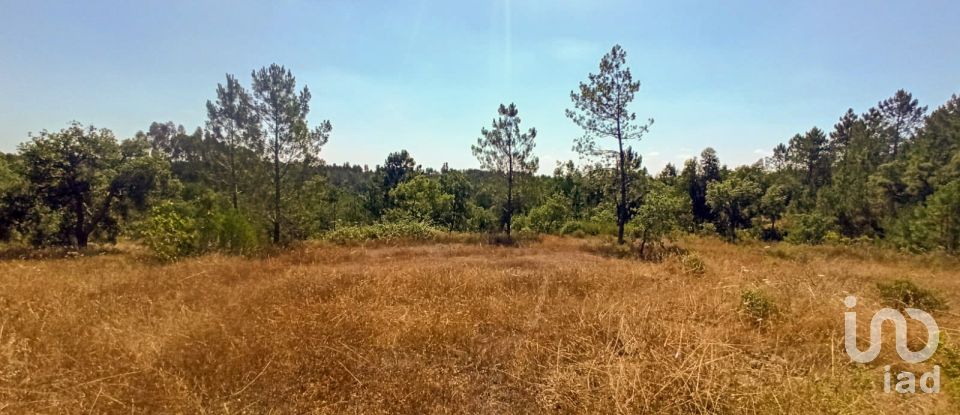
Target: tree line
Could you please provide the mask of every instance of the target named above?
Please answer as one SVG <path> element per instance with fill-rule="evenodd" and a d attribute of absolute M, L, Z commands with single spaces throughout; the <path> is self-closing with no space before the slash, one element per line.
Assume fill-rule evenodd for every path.
<path fill-rule="evenodd" d="M 559 162 L 551 175 L 537 175 L 539 161 L 535 154 L 537 129 L 521 125 L 520 109 L 514 104 L 500 104 L 489 127 L 481 128 L 472 150 L 482 169 L 422 168 L 405 149 L 392 153 L 378 166 L 328 165 L 319 156 L 334 129 L 328 120 L 311 127 L 307 121 L 312 97 L 308 87 L 299 88 L 291 71 L 277 64 L 252 71 L 249 87 L 230 74 L 208 100 L 206 125 L 191 132 L 172 122 L 156 122 L 129 139 L 118 140 L 110 130 L 73 123 L 57 132 L 42 131 L 0 159 L 0 239 L 39 246 L 60 245 L 85 247 L 89 241 L 112 242 L 123 236 L 141 240 L 167 257 L 212 250 L 245 252 L 263 245 L 317 237 L 336 228 L 387 222 L 419 222 L 447 231 L 611 235 L 619 243 L 633 242 L 643 253 L 677 232 L 715 234 L 728 239 L 786 240 L 797 243 L 875 242 L 913 251 L 960 251 L 960 99 L 956 95 L 932 112 L 903 90 L 860 113 L 850 108 L 828 132 L 817 127 L 797 134 L 772 149 L 772 155 L 751 165 L 728 168 L 711 147 L 679 166 L 669 164 L 658 174 L 650 174 L 631 145 L 650 132 L 653 120 L 641 120 L 628 108 L 641 86 L 631 75 L 623 48 L 615 45 L 601 60 L 598 69 L 571 91 L 567 117 L 584 131 L 574 143 L 583 163 Z"/>

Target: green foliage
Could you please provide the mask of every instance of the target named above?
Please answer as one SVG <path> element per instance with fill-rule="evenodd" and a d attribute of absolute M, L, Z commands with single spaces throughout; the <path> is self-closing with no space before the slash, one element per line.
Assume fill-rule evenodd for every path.
<path fill-rule="evenodd" d="M 686 208 L 685 199 L 663 184 L 657 182 L 650 190 L 631 221 L 633 236 L 640 240 L 640 255 L 643 255 L 647 245 L 652 242 L 660 243 L 662 238 L 679 229 L 680 219 Z"/>
<path fill-rule="evenodd" d="M 390 191 L 390 196 L 394 203 L 395 207 L 388 210 L 385 216 L 388 221 L 406 221 L 430 223 L 449 228 L 453 225 L 448 222 L 453 213 L 454 196 L 444 192 L 438 181 L 425 175 L 421 175 L 400 184 Z"/>
<path fill-rule="evenodd" d="M 518 108 L 512 103 L 508 106 L 501 104 L 498 109 L 498 117 L 493 121 L 491 130 L 483 128 L 476 145 L 472 146 L 472 151 L 479 161 L 482 168 L 504 174 L 507 180 L 507 196 L 504 206 L 504 223 L 507 225 L 505 229 L 508 235 L 510 234 L 513 215 L 518 206 L 514 197 L 515 175 L 530 174 L 535 173 L 539 165 L 538 159 L 531 154 L 535 146 L 536 129 L 532 128 L 525 132 L 521 132 L 519 125 L 521 121 L 518 115 Z"/>
<path fill-rule="evenodd" d="M 497 229 L 499 224 L 497 216 L 489 209 L 485 209 L 473 204 L 468 204 L 468 213 L 466 229 L 471 231 L 480 232 L 491 232 Z"/>
<path fill-rule="evenodd" d="M 227 253 L 241 255 L 247 255 L 255 253 L 260 247 L 262 243 L 257 227 L 245 216 L 235 209 L 225 209 L 211 214 L 208 221 L 202 229 L 201 240 L 202 245 L 208 250 L 214 250 Z"/>
<path fill-rule="evenodd" d="M 149 197 L 169 181 L 168 162 L 150 155 L 146 142 L 131 140 L 119 145 L 110 130 L 87 127 L 75 123 L 57 133 L 43 132 L 20 147 L 28 193 L 36 198 L 36 206 L 56 213 L 61 217 L 58 244 L 86 247 L 91 235 L 102 235 L 111 241 L 119 232 L 119 222 L 132 210 L 144 210 L 147 206 Z"/>
<path fill-rule="evenodd" d="M 473 214 L 484 214 L 476 211 L 476 207 L 470 200 L 473 193 L 473 187 L 465 175 L 461 172 L 447 169 L 443 169 L 439 179 L 440 185 L 442 192 L 452 196 L 452 203 L 448 212 L 442 214 L 439 222 L 443 224 L 451 230 L 463 231 L 472 229 L 477 230 L 482 230 L 479 228 L 473 228 L 471 225 L 471 219 Z M 477 226 L 483 226 L 483 224 L 478 222 Z"/>
<path fill-rule="evenodd" d="M 823 242 L 834 226 L 830 218 L 815 212 L 806 214 L 792 214 L 787 217 L 786 236 L 786 241 L 796 244 L 819 244 Z"/>
<path fill-rule="evenodd" d="M 907 280 L 896 280 L 886 283 L 882 282 L 877 284 L 877 287 L 880 292 L 881 299 L 889 306 L 900 308 L 915 308 L 927 311 L 939 310 L 945 308 L 945 304 L 943 300 L 931 290 L 921 288 L 911 281 Z"/>
<path fill-rule="evenodd" d="M 960 180 L 944 186 L 927 199 L 924 204 L 911 209 L 904 210 L 891 228 L 889 239 L 892 244 L 901 248 L 915 252 L 925 252 L 937 250 L 942 250 L 953 253 L 960 251 Z"/>
<path fill-rule="evenodd" d="M 613 176 L 613 182 L 618 188 L 617 208 L 618 244 L 624 244 L 625 226 L 629 219 L 630 211 L 627 196 L 632 177 L 628 172 L 629 166 L 628 157 L 640 161 L 638 157 L 629 157 L 632 152 L 626 142 L 641 139 L 654 121 L 650 118 L 646 123 L 636 122 L 636 114 L 630 111 L 627 107 L 633 100 L 640 87 L 640 82 L 633 80 L 630 69 L 626 65 L 626 53 L 620 45 L 615 45 L 601 60 L 598 74 L 589 73 L 587 82 L 581 82 L 578 89 L 570 94 L 575 109 L 568 109 L 565 114 L 585 132 L 575 143 L 575 150 L 588 157 L 599 157 L 605 161 L 615 161 L 617 174 Z M 607 150 L 596 142 L 600 138 L 609 138 L 616 141 L 616 150 Z"/>
<path fill-rule="evenodd" d="M 753 289 L 748 289 L 741 292 L 740 305 L 740 309 L 757 323 L 761 324 L 775 316 L 779 311 L 774 300 L 768 295 L 761 290 Z"/>
<path fill-rule="evenodd" d="M 241 255 L 249 255 L 259 250 L 262 244 L 261 232 L 248 218 L 239 211 L 226 206 L 222 201 L 215 198 L 203 198 L 188 202 L 165 201 L 152 208 L 145 220 L 136 227 L 134 234 L 161 260 L 170 261 L 211 252 L 218 252 Z"/>
<path fill-rule="evenodd" d="M 296 80 L 291 71 L 280 65 L 274 64 L 252 72 L 252 95 L 255 112 L 258 119 L 264 144 L 256 146 L 263 151 L 262 155 L 271 162 L 269 175 L 273 190 L 271 211 L 272 233 L 272 242 L 277 245 L 282 241 L 281 226 L 286 216 L 284 201 L 287 195 L 298 188 L 294 182 L 292 187 L 290 181 L 299 177 L 288 174 L 292 166 L 302 163 L 307 164 L 317 157 L 321 147 L 327 143 L 332 127 L 330 121 L 323 121 L 313 129 L 309 128 L 306 118 L 310 110 L 311 93 L 306 86 L 298 92 L 296 88 Z"/>
<path fill-rule="evenodd" d="M 702 275 L 706 271 L 706 267 L 705 263 L 701 257 L 694 253 L 688 253 L 679 257 L 679 260 L 682 268 L 685 273 L 695 275 Z"/>
<path fill-rule="evenodd" d="M 207 101 L 208 122 L 207 127 L 213 139 L 219 144 L 215 153 L 220 169 L 213 169 L 214 173 L 223 176 L 220 180 L 224 183 L 230 194 L 233 209 L 239 208 L 239 195 L 246 182 L 243 178 L 247 175 L 241 166 L 252 163 L 248 156 L 262 152 L 263 144 L 259 118 L 254 107 L 252 97 L 234 76 L 227 74 L 226 85 L 217 84 L 217 101 Z"/>
<path fill-rule="evenodd" d="M 397 222 L 383 222 L 370 225 L 348 226 L 339 227 L 323 235 L 322 239 L 336 244 L 351 245 L 361 244 L 370 241 L 388 242 L 405 241 L 427 241 L 434 240 L 441 232 L 430 225 L 422 222 L 401 221 Z"/>
<path fill-rule="evenodd" d="M 530 222 L 528 228 L 537 232 L 544 233 L 559 233 L 565 224 L 570 218 L 570 200 L 565 196 L 561 194 L 553 194 L 541 205 L 529 211 L 525 218 Z"/>
<path fill-rule="evenodd" d="M 768 187 L 760 200 L 759 209 L 760 213 L 769 219 L 771 225 L 770 230 L 766 239 L 779 239 L 779 233 L 776 227 L 776 223 L 784 214 L 789 204 L 791 197 L 790 191 L 787 186 L 780 184 L 775 184 Z"/>
<path fill-rule="evenodd" d="M 762 188 L 753 178 L 748 177 L 745 170 L 737 170 L 744 171 L 744 175 L 734 175 L 722 181 L 714 181 L 707 186 L 706 197 L 707 203 L 717 215 L 721 228 L 730 239 L 736 240 L 736 229 L 750 226 L 752 217 L 756 212 L 760 198 L 763 194 Z"/>
<path fill-rule="evenodd" d="M 596 236 L 599 235 L 616 235 L 617 229 L 615 223 L 611 221 L 598 222 L 587 220 L 577 220 L 573 221 L 566 221 L 560 230 L 560 234 L 565 235 L 570 235 L 578 237 L 588 235 Z"/>
<path fill-rule="evenodd" d="M 200 250 L 198 244 L 199 232 L 195 221 L 184 212 L 185 208 L 176 205 L 172 202 L 164 202 L 152 208 L 140 231 L 141 238 L 144 243 L 154 254 L 158 258 L 164 261 L 172 261 L 188 256 L 198 254 Z"/>

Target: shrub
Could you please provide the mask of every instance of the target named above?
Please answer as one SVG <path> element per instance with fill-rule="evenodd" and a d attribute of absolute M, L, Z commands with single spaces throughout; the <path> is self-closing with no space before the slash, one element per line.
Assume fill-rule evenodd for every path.
<path fill-rule="evenodd" d="M 960 252 L 960 217 L 957 213 L 960 209 L 960 180 L 948 184 L 939 189 L 921 205 L 910 209 L 903 210 L 897 219 L 893 221 L 888 234 L 888 241 L 893 245 L 899 248 L 916 253 L 942 250 L 952 253 Z"/>
<path fill-rule="evenodd" d="M 877 284 L 882 299 L 887 305 L 901 309 L 906 308 L 916 308 L 926 310 L 936 310 L 945 308 L 944 301 L 932 291 L 920 287 L 908 280 L 897 280 L 887 283 L 882 282 Z"/>
<path fill-rule="evenodd" d="M 758 324 L 767 321 L 778 313 L 778 310 L 773 299 L 763 292 L 755 289 L 748 289 L 741 292 L 740 309 L 757 322 Z"/>
<path fill-rule="evenodd" d="M 831 219 L 822 215 L 814 213 L 808 214 L 796 214 L 788 216 L 788 225 L 786 228 L 786 240 L 791 243 L 798 244 L 819 244 L 824 241 L 829 231 L 832 230 L 833 224 Z"/>
<path fill-rule="evenodd" d="M 347 226 L 339 227 L 323 235 L 322 239 L 333 243 L 346 245 L 359 244 L 370 241 L 426 241 L 433 240 L 442 233 L 428 224 L 420 222 L 401 221 L 403 222 L 383 222 L 370 225 Z"/>
<path fill-rule="evenodd" d="M 444 192 L 440 182 L 425 175 L 421 175 L 399 184 L 388 193 L 396 206 L 385 213 L 388 217 L 397 219 L 398 222 L 428 222 L 452 226 L 450 223 L 445 223 L 451 216 L 454 203 L 454 196 Z"/>
<path fill-rule="evenodd" d="M 708 222 L 701 224 L 697 233 L 698 235 L 703 236 L 714 236 L 719 235 L 715 224 Z"/>
<path fill-rule="evenodd" d="M 647 244 L 656 243 L 662 245 L 662 239 L 679 228 L 679 220 L 686 208 L 685 200 L 665 185 L 655 183 L 645 196 L 643 202 L 630 222 L 631 228 L 631 235 L 640 241 L 640 254 L 643 255 Z"/>
<path fill-rule="evenodd" d="M 160 259 L 164 261 L 171 261 L 199 253 L 199 234 L 196 227 L 195 221 L 186 215 L 172 202 L 165 202 L 152 208 L 147 219 L 140 230 L 141 238 L 148 248 Z"/>
<path fill-rule="evenodd" d="M 497 217 L 491 210 L 480 207 L 471 203 L 467 205 L 468 210 L 467 225 L 467 229 L 477 232 L 484 232 L 495 231 L 498 226 L 498 222 Z"/>
<path fill-rule="evenodd" d="M 233 210 L 228 210 L 216 215 L 216 248 L 221 251 L 234 254 L 250 254 L 257 250 L 260 246 L 259 234 L 256 228 L 245 216 L 238 212 Z"/>
<path fill-rule="evenodd" d="M 596 236 L 599 235 L 615 235 L 617 230 L 615 222 L 613 223 L 599 223 L 591 221 L 575 220 L 569 220 L 562 225 L 559 232 L 562 235 L 571 235 L 575 237 L 582 237 L 588 235 Z"/>
<path fill-rule="evenodd" d="M 543 204 L 531 210 L 527 215 L 531 229 L 543 233 L 558 233 L 569 218 L 571 202 L 567 197 L 558 193 L 553 195 Z"/>
<path fill-rule="evenodd" d="M 703 260 L 697 255 L 693 253 L 688 253 L 680 257 L 680 263 L 682 268 L 685 273 L 689 274 L 698 275 L 702 275 L 705 271 L 705 264 Z"/>

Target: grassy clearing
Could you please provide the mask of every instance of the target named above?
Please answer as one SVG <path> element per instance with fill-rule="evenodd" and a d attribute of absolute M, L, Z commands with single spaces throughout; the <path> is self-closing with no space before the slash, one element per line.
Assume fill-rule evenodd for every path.
<path fill-rule="evenodd" d="M 264 258 L 242 258 L 210 255 L 165 265 L 124 249 L 100 255 L 53 259 L 7 259 L 0 262 L 0 410 L 15 413 L 309 413 L 514 413 L 519 412 L 602 413 L 625 412 L 710 413 L 956 413 L 956 381 L 945 373 L 943 395 L 894 396 L 882 393 L 882 365 L 897 361 L 891 342 L 874 365 L 852 365 L 843 350 L 843 297 L 857 294 L 863 322 L 886 302 L 877 284 L 907 278 L 951 304 L 957 304 L 960 283 L 958 263 L 917 258 L 840 255 L 825 248 L 735 246 L 708 239 L 681 242 L 689 258 L 651 262 L 606 257 L 583 250 L 584 240 L 548 237 L 516 248 L 477 243 L 425 243 L 413 246 L 336 246 L 326 243 L 308 244 Z M 946 337 L 957 339 L 960 317 L 949 309 L 933 312 Z M 762 307 L 774 307 L 777 315 L 758 325 L 751 309 L 761 303 L 749 292 L 762 293 Z M 956 373 L 956 345 L 935 357 Z"/>

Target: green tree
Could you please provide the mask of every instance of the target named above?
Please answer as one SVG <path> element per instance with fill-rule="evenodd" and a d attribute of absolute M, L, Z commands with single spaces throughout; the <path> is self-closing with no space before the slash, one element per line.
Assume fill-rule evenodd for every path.
<path fill-rule="evenodd" d="M 960 179 L 960 96 L 954 94 L 944 105 L 938 108 L 928 117 L 924 126 L 917 135 L 910 149 L 904 177 L 907 187 L 907 191 L 913 200 L 919 202 L 931 194 L 939 187 Z"/>
<path fill-rule="evenodd" d="M 186 136 L 186 130 L 182 125 L 178 125 L 171 121 L 166 122 L 152 122 L 147 131 L 143 136 L 149 144 L 152 152 L 163 156 L 171 160 L 178 158 L 179 155 L 177 150 L 179 137 Z"/>
<path fill-rule="evenodd" d="M 705 188 L 710 182 L 722 180 L 722 174 L 723 168 L 716 151 L 712 147 L 707 147 L 700 153 L 700 167 L 699 176 L 702 182 L 702 186 Z"/>
<path fill-rule="evenodd" d="M 879 214 L 873 203 L 874 195 L 869 178 L 879 167 L 885 154 L 885 143 L 878 141 L 864 119 L 858 119 L 843 133 L 849 135 L 849 140 L 842 152 L 836 153 L 830 186 L 821 193 L 821 199 L 818 203 L 820 209 L 835 218 L 842 234 L 851 237 L 876 234 L 879 230 Z"/>
<path fill-rule="evenodd" d="M 954 181 L 942 187 L 927 200 L 920 216 L 920 226 L 924 227 L 928 236 L 931 245 L 952 252 L 960 252 L 960 181 Z"/>
<path fill-rule="evenodd" d="M 571 219 L 570 210 L 570 201 L 568 197 L 561 193 L 554 193 L 542 204 L 530 210 L 527 215 L 527 219 L 531 228 L 537 232 L 546 233 L 557 233 L 565 223 Z"/>
<path fill-rule="evenodd" d="M 86 128 L 77 122 L 56 133 L 43 131 L 19 148 L 26 167 L 25 176 L 31 191 L 45 207 L 62 215 L 61 233 L 80 249 L 86 247 L 92 233 L 103 227 L 115 226 L 118 218 L 131 209 L 143 210 L 147 207 L 148 195 L 169 179 L 167 161 L 149 155 L 147 144 L 142 141 L 129 141 L 118 144 L 112 132 L 106 129 Z"/>
<path fill-rule="evenodd" d="M 296 163 L 308 164 L 314 161 L 323 145 L 327 143 L 332 127 L 330 121 L 323 121 L 314 129 L 309 129 L 306 118 L 310 110 L 311 93 L 307 87 L 297 92 L 295 78 L 289 70 L 277 63 L 252 72 L 252 88 L 255 108 L 261 124 L 262 134 L 265 138 L 265 154 L 272 167 L 273 205 L 271 221 L 273 225 L 272 238 L 274 244 L 281 243 L 281 224 L 283 220 L 283 184 L 292 165 Z"/>
<path fill-rule="evenodd" d="M 553 173 L 554 189 L 554 193 L 562 193 L 570 202 L 570 215 L 574 218 L 581 219 L 588 205 L 589 184 L 587 183 L 587 179 L 581 171 L 574 165 L 573 161 L 568 161 L 563 163 L 558 164 Z"/>
<path fill-rule="evenodd" d="M 454 201 L 454 196 L 444 192 L 439 181 L 424 175 L 420 175 L 410 180 L 401 183 L 389 192 L 396 205 L 387 212 L 387 216 L 394 220 L 407 219 L 435 224 L 441 224 L 450 214 L 453 209 Z"/>
<path fill-rule="evenodd" d="M 213 138 L 222 145 L 226 160 L 222 163 L 227 171 L 227 185 L 230 190 L 233 209 L 238 209 L 238 198 L 240 191 L 240 168 L 239 163 L 242 151 L 246 150 L 254 154 L 262 154 L 263 148 L 259 127 L 260 121 L 257 116 L 251 96 L 234 76 L 227 74 L 226 79 L 226 85 L 218 84 L 216 93 L 217 97 L 216 102 L 206 101 L 208 117 L 207 126 Z"/>
<path fill-rule="evenodd" d="M 681 223 L 681 219 L 686 211 L 686 199 L 675 190 L 659 182 L 654 182 L 645 196 L 643 202 L 637 210 L 636 214 L 631 221 L 634 226 L 634 234 L 640 241 L 640 255 L 644 256 L 647 245 L 653 242 L 661 243 L 663 238 L 678 229 Z"/>
<path fill-rule="evenodd" d="M 453 198 L 450 212 L 446 216 L 442 218 L 440 222 L 452 230 L 467 231 L 471 214 L 475 210 L 475 206 L 472 206 L 471 199 L 473 191 L 473 186 L 462 172 L 444 168 L 441 172 L 439 179 L 440 186 L 443 192 L 454 197 Z"/>
<path fill-rule="evenodd" d="M 812 200 L 815 196 L 819 188 L 828 183 L 830 172 L 830 160 L 827 136 L 818 128 L 814 127 L 803 135 L 797 134 L 790 140 L 789 151 L 791 162 L 800 169 L 804 177 L 804 182 L 808 190 L 808 197 Z"/>
<path fill-rule="evenodd" d="M 508 106 L 501 104 L 498 109 L 498 117 L 492 121 L 492 129 L 481 128 L 481 137 L 477 139 L 477 144 L 472 146 L 472 151 L 479 161 L 482 168 L 504 174 L 507 180 L 507 199 L 504 208 L 503 223 L 507 235 L 511 235 L 511 222 L 516 207 L 513 199 L 515 174 L 533 174 L 539 167 L 538 159 L 531 154 L 535 146 L 536 128 L 531 128 L 526 132 L 521 132 L 520 127 L 521 120 L 515 105 L 512 103 Z"/>
<path fill-rule="evenodd" d="M 398 185 L 422 173 L 422 169 L 406 149 L 388 154 L 383 166 L 378 166 L 375 173 L 366 186 L 366 199 L 365 203 L 371 215 L 375 218 L 379 218 L 388 210 L 394 206 L 390 193 Z"/>
<path fill-rule="evenodd" d="M 879 116 L 881 125 L 885 131 L 892 158 L 899 156 L 901 146 L 912 139 L 923 124 L 927 107 L 919 105 L 918 100 L 914 99 L 911 94 L 901 89 L 896 92 L 894 96 L 878 103 L 876 110 Z"/>
<path fill-rule="evenodd" d="M 767 188 L 760 201 L 760 213 L 765 216 L 770 220 L 771 230 L 774 235 L 779 234 L 776 227 L 776 223 L 785 213 L 790 201 L 791 197 L 790 191 L 788 187 L 780 184 L 774 184 Z"/>
<path fill-rule="evenodd" d="M 748 177 L 742 177 L 738 175 L 733 175 L 725 180 L 712 182 L 708 185 L 706 195 L 707 203 L 717 214 L 719 222 L 731 240 L 736 240 L 736 229 L 750 225 L 750 219 L 756 208 L 763 191 L 759 183 Z"/>
<path fill-rule="evenodd" d="M 619 45 L 615 45 L 601 60 L 598 74 L 588 74 L 588 82 L 581 82 L 578 91 L 571 91 L 571 98 L 576 109 L 566 111 L 566 116 L 584 130 L 584 135 L 577 140 L 574 149 L 582 154 L 594 156 L 601 156 L 608 160 L 615 160 L 618 172 L 619 198 L 617 209 L 618 243 L 624 243 L 624 226 L 629 218 L 627 195 L 629 185 L 628 181 L 627 158 L 625 143 L 632 140 L 640 140 L 648 130 L 653 120 L 643 123 L 636 123 L 636 114 L 628 110 L 628 106 L 633 100 L 641 84 L 633 80 L 630 70 L 626 65 L 626 53 Z M 617 143 L 617 150 L 603 150 L 597 143 L 597 138 L 607 137 L 615 139 Z"/>

